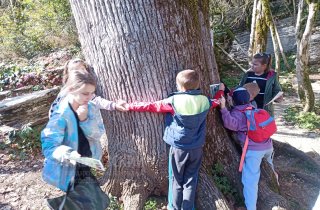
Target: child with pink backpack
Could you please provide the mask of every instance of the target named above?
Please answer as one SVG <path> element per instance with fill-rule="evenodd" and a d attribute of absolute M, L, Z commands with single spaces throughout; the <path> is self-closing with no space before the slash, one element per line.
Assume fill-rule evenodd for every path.
<path fill-rule="evenodd" d="M 256 210 L 256 206 L 258 194 L 258 186 L 260 175 L 260 166 L 263 158 L 267 158 L 266 159 L 273 169 L 273 147 L 271 135 L 276 132 L 276 126 L 273 118 L 264 110 L 255 108 L 251 105 L 249 92 L 245 88 L 241 87 L 234 90 L 232 94 L 233 103 L 234 107 L 229 111 L 226 107 L 226 101 L 223 96 L 220 100 L 220 104 L 223 122 L 225 127 L 233 131 L 236 131 L 237 137 L 243 149 L 239 170 L 242 174 L 243 192 L 245 200 L 245 204 L 248 210 Z"/>

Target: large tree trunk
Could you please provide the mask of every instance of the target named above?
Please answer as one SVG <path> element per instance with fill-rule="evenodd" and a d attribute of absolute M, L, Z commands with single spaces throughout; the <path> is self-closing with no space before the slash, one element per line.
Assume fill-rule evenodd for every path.
<path fill-rule="evenodd" d="M 198 70 L 201 74 L 201 88 L 205 94 L 209 93 L 209 85 L 218 82 L 219 78 L 210 38 L 208 14 L 208 1 L 177 1 L 169 0 L 157 1 L 131 0 L 115 1 L 94 0 L 89 1 L 79 0 L 70 0 L 79 33 L 80 40 L 86 60 L 93 66 L 98 77 L 99 94 L 107 99 L 114 100 L 121 98 L 130 102 L 137 101 L 153 101 L 165 98 L 175 89 L 175 76 L 181 70 L 188 68 Z M 108 138 L 107 146 L 109 164 L 108 169 L 104 177 L 106 190 L 113 195 L 122 198 L 125 209 L 142 209 L 144 203 L 149 195 L 167 195 L 167 147 L 162 140 L 164 126 L 163 115 L 146 113 L 129 113 L 103 112 Z M 207 124 L 207 135 L 203 161 L 198 188 L 197 209 L 232 209 L 228 202 L 214 185 L 209 172 L 214 164 L 219 163 L 224 166 L 224 174 L 229 180 L 234 188 L 241 192 L 240 175 L 237 171 L 239 159 L 239 153 L 223 127 L 215 111 L 211 111 L 208 117 Z"/>
<path fill-rule="evenodd" d="M 299 29 L 301 24 L 301 20 L 297 19 L 297 27 L 296 25 L 297 31 L 297 50 L 296 67 L 298 86 L 298 91 L 300 99 L 302 99 L 304 103 L 304 111 L 306 112 L 313 111 L 315 102 L 314 93 L 312 89 L 311 82 L 309 78 L 309 60 L 310 54 L 309 50 L 310 44 L 310 39 L 316 15 L 317 10 L 319 6 L 318 1 L 310 2 L 308 8 L 309 12 L 307 21 L 304 32 L 303 31 L 302 38 L 299 34 Z M 300 10 L 300 5 L 299 8 Z"/>

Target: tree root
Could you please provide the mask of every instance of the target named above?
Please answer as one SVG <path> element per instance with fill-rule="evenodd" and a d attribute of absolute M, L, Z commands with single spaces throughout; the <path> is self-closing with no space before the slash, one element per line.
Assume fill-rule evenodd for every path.
<path fill-rule="evenodd" d="M 230 210 L 232 209 L 225 198 L 222 194 L 216 187 L 213 182 L 212 178 L 206 173 L 202 170 L 201 170 L 199 174 L 199 181 L 197 190 L 196 205 L 197 209 L 204 210 L 209 210 L 207 209 L 214 210 Z"/>

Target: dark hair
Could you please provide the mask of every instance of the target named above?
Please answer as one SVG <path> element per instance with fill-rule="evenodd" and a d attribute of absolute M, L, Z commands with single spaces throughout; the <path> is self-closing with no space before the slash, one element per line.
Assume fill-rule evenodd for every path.
<path fill-rule="evenodd" d="M 270 71 L 272 63 L 272 58 L 271 54 L 263 52 L 264 53 L 258 53 L 253 56 L 254 59 L 259 59 L 261 62 L 261 64 L 266 64 L 267 68 L 266 66 L 265 72 L 266 72 Z"/>
<path fill-rule="evenodd" d="M 248 91 L 245 88 L 241 87 L 240 87 L 235 90 L 234 91 L 232 95 L 233 103 L 233 104 L 237 106 L 238 105 L 244 105 L 250 103 L 250 95 Z"/>
<path fill-rule="evenodd" d="M 92 72 L 89 66 L 84 60 L 77 58 L 73 59 L 72 59 L 68 61 L 67 61 L 64 67 L 63 76 L 62 81 L 63 85 L 66 84 L 69 76 L 70 71 L 75 70 L 80 70 L 77 68 L 70 68 L 70 65 L 83 65 L 84 69 L 89 73 L 93 73 Z"/>
<path fill-rule="evenodd" d="M 178 73 L 177 77 L 176 78 L 176 83 L 187 90 L 191 90 L 198 89 L 200 85 L 200 77 L 198 72 L 197 71 L 188 69 L 189 70 L 184 70 Z"/>

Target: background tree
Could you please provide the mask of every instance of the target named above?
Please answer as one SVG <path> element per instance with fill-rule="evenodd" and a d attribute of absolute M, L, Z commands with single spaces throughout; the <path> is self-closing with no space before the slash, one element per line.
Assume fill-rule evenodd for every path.
<path fill-rule="evenodd" d="M 129 1 L 106 1 L 100 0 L 94 1 L 70 0 L 85 58 L 93 66 L 98 77 L 99 89 L 99 94 L 109 99 L 114 100 L 121 98 L 130 102 L 135 101 L 154 101 L 167 97 L 169 93 L 175 90 L 175 75 L 181 70 L 191 68 L 201 72 L 201 88 L 207 95 L 209 84 L 219 82 L 219 77 L 211 43 L 209 24 L 208 1 Z M 146 198 L 150 195 L 167 195 L 167 147 L 162 140 L 164 125 L 162 115 L 146 113 L 113 113 L 103 113 L 107 131 L 107 149 L 109 157 L 108 169 L 105 175 L 105 186 L 107 191 L 123 200 L 125 209 L 141 209 Z M 239 152 L 223 128 L 219 119 L 211 112 L 208 117 L 207 135 L 203 165 L 201 169 L 198 190 L 197 209 L 232 209 L 230 204 L 221 193 L 211 179 L 212 167 L 217 164 L 222 165 L 222 174 L 230 180 L 230 184 L 241 193 L 240 175 L 237 171 L 239 159 Z M 272 181 L 270 173 L 263 171 L 259 191 L 259 209 L 270 209 L 275 206 L 287 206 L 286 200 L 268 187 Z"/>
<path fill-rule="evenodd" d="M 308 5 L 308 16 L 304 31 L 302 25 L 302 18 L 304 1 L 300 0 L 299 2 L 297 19 L 296 26 L 296 34 L 297 50 L 296 63 L 295 61 L 296 67 L 296 73 L 298 84 L 298 92 L 300 100 L 302 100 L 304 104 L 304 112 L 308 112 L 313 111 L 315 102 L 314 93 L 312 89 L 311 82 L 309 76 L 309 62 L 310 54 L 309 50 L 310 44 L 310 38 L 312 33 L 312 29 L 314 24 L 317 11 L 319 8 L 319 1 L 317 0 L 311 1 L 307 1 Z"/>
<path fill-rule="evenodd" d="M 270 7 L 269 0 L 261 0 L 261 2 L 264 15 L 265 13 L 265 18 L 268 26 L 270 30 L 271 35 L 273 44 L 275 59 L 275 69 L 278 73 L 280 70 L 280 51 L 277 37 L 276 32 L 276 27 L 274 23 Z"/>
<path fill-rule="evenodd" d="M 250 37 L 250 42 L 248 50 L 248 56 L 249 62 L 251 62 L 253 55 L 259 52 L 265 52 L 266 50 L 267 45 L 268 25 L 266 19 L 266 15 L 263 11 L 262 2 L 261 0 L 254 0 L 254 4 L 252 12 L 251 32 Z"/>
<path fill-rule="evenodd" d="M 278 73 L 278 77 L 279 76 L 280 70 L 280 52 L 284 63 L 286 68 L 287 68 L 289 71 L 290 67 L 286 58 L 282 45 L 277 29 L 277 27 L 274 20 L 270 6 L 270 1 L 268 0 L 261 0 L 263 11 L 264 15 L 265 13 L 265 18 L 268 26 L 270 30 L 272 40 L 273 44 L 274 51 L 275 57 L 275 69 Z"/>

